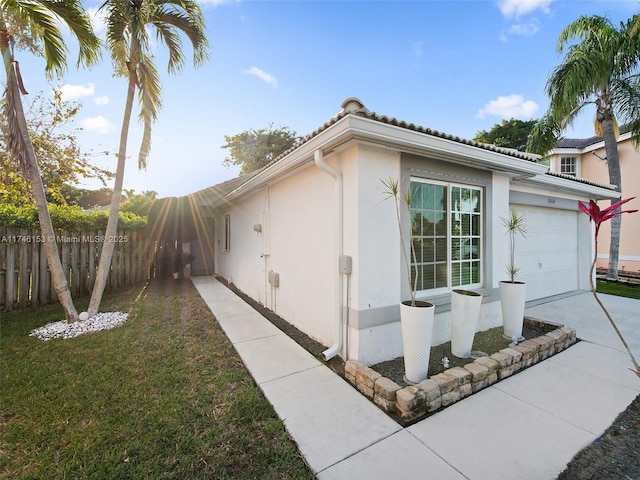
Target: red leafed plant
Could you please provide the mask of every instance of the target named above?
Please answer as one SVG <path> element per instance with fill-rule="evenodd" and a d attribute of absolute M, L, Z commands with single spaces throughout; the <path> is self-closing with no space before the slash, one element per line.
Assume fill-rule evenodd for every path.
<path fill-rule="evenodd" d="M 624 213 L 633 213 L 639 210 L 617 210 L 620 206 L 634 199 L 636 197 L 631 197 L 615 203 L 606 208 L 601 210 L 595 202 L 591 199 L 588 207 L 580 201 L 578 203 L 578 209 L 587 214 L 595 222 L 595 251 L 593 260 L 590 271 L 590 286 L 595 299 L 607 317 L 613 328 L 626 349 L 631 359 L 635 369 L 630 369 L 640 378 L 640 367 L 626 341 L 608 311 L 598 297 L 593 279 L 597 256 L 597 246 L 599 229 L 602 223 L 617 215 Z"/>

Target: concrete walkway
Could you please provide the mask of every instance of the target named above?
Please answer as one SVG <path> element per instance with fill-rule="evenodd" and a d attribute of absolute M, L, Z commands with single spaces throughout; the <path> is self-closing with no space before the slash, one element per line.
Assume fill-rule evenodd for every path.
<path fill-rule="evenodd" d="M 561 323 L 576 328 L 578 337 L 585 340 L 550 358 L 457 403 L 407 428 L 400 426 L 342 379 L 308 353 L 213 277 L 195 277 L 192 281 L 238 352 L 247 368 L 272 404 L 318 479 L 391 478 L 444 480 L 449 479 L 495 480 L 504 479 L 554 479 L 578 451 L 598 437 L 640 392 L 640 380 L 628 369 L 630 362 L 590 293 L 576 295 L 527 308 L 528 315 Z M 626 337 L 640 355 L 640 301 L 603 295 L 604 301 Z"/>

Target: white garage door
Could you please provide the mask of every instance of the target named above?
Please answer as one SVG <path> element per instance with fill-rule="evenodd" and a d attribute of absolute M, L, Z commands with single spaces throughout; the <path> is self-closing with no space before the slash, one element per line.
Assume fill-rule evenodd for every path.
<path fill-rule="evenodd" d="M 514 209 L 525 216 L 526 239 L 520 236 L 516 237 L 516 264 L 520 269 L 517 280 L 527 282 L 527 301 L 576 290 L 578 286 L 577 273 L 577 212 L 564 210 L 518 205 L 511 205 Z"/>

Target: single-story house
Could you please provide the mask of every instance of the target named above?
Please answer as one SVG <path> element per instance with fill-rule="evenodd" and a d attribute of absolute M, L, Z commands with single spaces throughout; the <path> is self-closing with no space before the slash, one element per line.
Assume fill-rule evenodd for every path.
<path fill-rule="evenodd" d="M 370 364 L 402 356 L 399 303 L 411 297 L 393 200 L 387 200 L 382 180 L 398 179 L 405 188 L 411 186 L 419 193 L 410 213 L 401 213 L 406 238 L 413 222 L 419 272 L 418 298 L 436 304 L 433 345 L 450 340 L 450 290 L 464 287 L 484 295 L 478 331 L 502 325 L 498 292 L 499 281 L 507 279 L 508 241 L 501 221 L 513 208 L 525 216 L 527 236 L 516 240 L 516 262 L 521 271 L 518 279 L 528 283 L 528 301 L 589 288 L 588 274 L 593 252 L 592 226 L 588 217 L 577 210 L 577 200 L 618 198 L 611 186 L 551 173 L 530 154 L 480 144 L 371 112 L 355 97 L 344 100 L 341 112 L 260 171 L 190 194 L 190 202 L 201 209 L 207 241 L 190 248 L 196 259 L 192 273 L 215 273 L 329 348 L 324 357 L 336 355 Z M 198 260 L 201 251 L 211 256 Z"/>
<path fill-rule="evenodd" d="M 551 171 L 604 183 L 609 183 L 609 175 L 603 137 L 593 136 L 588 138 L 562 138 L 551 152 L 550 161 Z M 640 185 L 637 179 L 640 177 L 640 151 L 635 144 L 628 128 L 623 126 L 617 143 L 621 173 L 623 198 L 636 197 L 633 201 L 625 205 L 625 209 L 640 209 Z M 621 225 L 618 270 L 625 272 L 640 272 L 640 222 L 635 215 L 630 216 L 622 215 Z M 608 268 L 609 261 L 610 233 L 610 222 L 606 222 L 602 227 L 599 234 L 598 249 L 598 267 Z M 604 202 L 603 208 L 607 206 L 608 202 Z"/>

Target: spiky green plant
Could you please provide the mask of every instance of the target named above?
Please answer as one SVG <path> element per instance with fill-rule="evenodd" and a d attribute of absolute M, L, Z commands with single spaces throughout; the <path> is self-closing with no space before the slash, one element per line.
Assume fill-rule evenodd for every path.
<path fill-rule="evenodd" d="M 405 246 L 406 242 L 405 236 L 403 232 L 401 220 L 401 211 L 404 205 L 409 213 L 411 206 L 413 194 L 410 188 L 405 191 L 401 190 L 399 180 L 390 178 L 387 180 L 380 180 L 385 188 L 384 192 L 387 196 L 386 199 L 393 198 L 395 202 L 397 224 L 400 237 L 402 244 L 402 252 L 408 278 L 411 295 L 411 306 L 416 307 L 416 295 L 419 271 L 417 261 L 413 240 L 413 231 L 411 228 L 409 237 L 410 253 L 408 253 Z M 414 273 L 412 281 L 411 268 L 410 254 L 413 261 L 413 269 Z"/>
<path fill-rule="evenodd" d="M 521 235 L 526 239 L 526 230 L 524 227 L 524 216 L 519 214 L 516 210 L 512 209 L 511 208 L 509 217 L 505 218 L 501 217 L 502 224 L 505 227 L 506 233 L 509 237 L 509 254 L 510 252 L 509 262 L 506 267 L 506 272 L 509 276 L 509 282 L 514 283 L 519 270 L 515 263 L 515 243 L 516 235 Z"/>

